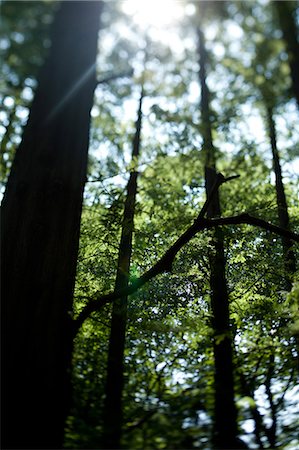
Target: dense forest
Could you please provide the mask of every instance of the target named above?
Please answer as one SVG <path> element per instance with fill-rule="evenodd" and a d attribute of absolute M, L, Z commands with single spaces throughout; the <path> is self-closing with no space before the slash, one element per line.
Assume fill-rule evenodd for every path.
<path fill-rule="evenodd" d="M 195 0 L 0 1 L 1 20 L 0 139 L 1 207 L 1 343 L 2 393 L 1 436 L 3 449 L 274 449 L 295 450 L 299 447 L 298 428 L 299 271 L 297 263 L 299 235 L 299 3 L 295 1 L 205 1 Z"/>

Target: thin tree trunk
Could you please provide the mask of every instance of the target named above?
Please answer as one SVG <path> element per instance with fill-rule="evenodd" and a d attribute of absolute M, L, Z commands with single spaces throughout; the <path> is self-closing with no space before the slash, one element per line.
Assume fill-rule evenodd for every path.
<path fill-rule="evenodd" d="M 268 368 L 268 370 L 265 382 L 265 387 L 267 396 L 269 401 L 271 414 L 271 418 L 272 422 L 270 427 L 266 429 L 267 436 L 270 444 L 271 449 L 276 449 L 277 429 L 277 408 L 273 396 L 271 388 L 271 384 L 275 369 L 275 358 L 274 353 L 271 353 Z"/>
<path fill-rule="evenodd" d="M 280 227 L 289 230 L 289 218 L 287 202 L 284 187 L 279 155 L 277 143 L 275 122 L 273 116 L 273 108 L 266 104 L 267 124 L 271 145 L 273 164 L 273 168 L 275 175 L 275 183 L 279 225 Z M 277 408 L 274 402 L 273 395 L 271 389 L 271 380 L 273 376 L 275 368 L 275 361 L 274 354 L 271 354 L 265 385 L 266 387 L 266 391 L 270 405 L 272 422 L 270 428 L 266 429 L 266 432 L 271 448 L 276 448 L 277 430 Z M 283 257 L 285 272 L 285 282 L 287 291 L 292 290 L 292 279 L 296 269 L 296 260 L 291 241 L 286 237 L 282 237 Z"/>
<path fill-rule="evenodd" d="M 293 91 L 296 98 L 297 104 L 299 108 L 299 53 L 298 32 L 295 19 L 295 8 L 296 2 L 292 1 L 284 1 L 275 1 L 274 4 L 277 11 L 281 29 L 283 34 L 289 59 L 289 63 L 291 74 Z"/>
<path fill-rule="evenodd" d="M 222 229 L 217 228 L 213 234 L 212 242 L 213 250 L 209 256 L 210 270 L 211 305 L 213 318 L 212 323 L 214 335 L 213 341 L 214 355 L 214 383 L 215 395 L 213 441 L 213 446 L 217 449 L 240 448 L 240 443 L 237 438 L 237 414 L 234 399 L 233 357 L 229 313 L 229 303 L 225 272 L 225 261 Z M 205 47 L 204 34 L 198 29 L 199 43 L 200 69 L 199 73 L 201 89 L 201 109 L 203 132 L 203 150 L 205 154 L 205 177 L 206 195 L 208 199 L 216 181 L 216 160 L 215 149 L 213 145 L 211 117 L 209 99 L 210 94 L 206 81 L 206 73 L 207 53 Z M 207 212 L 208 218 L 219 217 L 221 213 L 218 189 L 213 197 Z"/>
<path fill-rule="evenodd" d="M 263 423 L 263 419 L 260 413 L 256 404 L 251 408 L 252 419 L 253 418 L 255 426 L 254 429 L 255 439 L 259 449 L 264 449 L 264 447 L 261 438 L 263 432 L 265 435 L 265 427 Z M 250 397 L 254 399 L 254 389 L 255 383 L 252 383 L 242 371 L 243 370 L 239 370 L 240 383 L 241 387 L 241 392 L 242 396 L 246 397 Z"/>
<path fill-rule="evenodd" d="M 273 117 L 273 109 L 268 106 L 266 110 L 267 114 L 267 122 L 269 135 L 271 143 L 272 156 L 273 160 L 273 168 L 275 175 L 276 197 L 277 201 L 279 225 L 281 228 L 289 229 L 289 218 L 287 202 L 284 187 L 282 174 L 279 155 L 277 144 L 275 124 Z M 292 276 L 295 272 L 296 268 L 296 261 L 294 252 L 292 248 L 292 243 L 290 239 L 283 237 L 282 240 L 285 271 L 286 285 L 287 290 L 290 291 L 292 287 Z"/>
<path fill-rule="evenodd" d="M 103 413 L 103 442 L 104 448 L 111 449 L 116 449 L 120 448 L 121 435 L 123 415 L 122 410 L 122 395 L 124 380 L 124 356 L 127 318 L 127 295 L 113 302 L 111 329 L 108 356 L 107 378 L 106 385 L 106 395 Z M 142 89 L 139 103 L 138 116 L 136 123 L 136 130 L 133 142 L 132 157 L 133 168 L 131 172 L 127 186 L 127 192 L 124 210 L 118 260 L 118 266 L 116 278 L 115 289 L 117 291 L 127 287 L 129 282 L 130 265 L 132 250 L 132 242 L 134 227 L 134 220 L 136 200 L 138 171 L 136 167 L 140 151 L 140 143 L 142 119 L 142 103 L 144 94 Z"/>
<path fill-rule="evenodd" d="M 90 116 L 96 79 L 95 68 L 101 2 L 62 2 L 53 25 L 51 51 L 39 78 L 39 84 L 22 141 L 16 155 L 2 205 L 1 228 L 2 258 L 2 395 L 2 444 L 4 448 L 61 448 L 63 441 L 64 422 L 68 406 L 70 386 L 69 374 L 72 346 L 71 310 L 76 267 L 83 191 L 85 183 L 89 137 Z"/>

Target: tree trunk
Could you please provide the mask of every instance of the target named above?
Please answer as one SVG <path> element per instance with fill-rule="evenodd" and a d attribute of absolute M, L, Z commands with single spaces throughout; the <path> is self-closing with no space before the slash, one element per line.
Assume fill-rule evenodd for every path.
<path fill-rule="evenodd" d="M 3 395 L 2 402 L 2 444 L 4 448 L 61 448 L 63 441 L 63 432 L 69 397 L 69 370 L 72 347 L 71 309 L 76 267 L 83 191 L 85 183 L 89 137 L 90 115 L 95 84 L 95 67 L 101 2 L 63 2 L 53 25 L 52 44 L 49 56 L 40 75 L 39 84 L 22 141 L 16 155 L 2 205 L 1 230 L 2 254 L 2 368 Z"/>
<path fill-rule="evenodd" d="M 280 25 L 286 45 L 286 49 L 288 54 L 289 60 L 289 64 L 291 73 L 293 93 L 295 95 L 298 107 L 299 107 L 299 45 L 297 35 L 298 34 L 295 17 L 295 8 L 296 2 L 290 1 L 275 1 L 274 4 L 276 8 L 278 15 Z"/>
<path fill-rule="evenodd" d="M 255 424 L 254 431 L 256 443 L 259 449 L 264 449 L 264 447 L 261 439 L 263 432 L 265 435 L 265 427 L 263 423 L 263 419 L 256 404 L 253 406 L 251 406 L 251 410 L 252 418 Z M 238 374 L 240 379 L 240 383 L 241 395 L 245 397 L 251 397 L 253 400 L 254 398 L 255 379 L 252 384 L 252 379 L 246 375 L 242 371 L 242 365 L 241 360 L 238 365 Z"/>
<path fill-rule="evenodd" d="M 269 442 L 271 449 L 276 449 L 277 431 L 277 409 L 271 388 L 272 381 L 275 371 L 275 358 L 274 353 L 271 353 L 269 360 L 267 376 L 265 382 L 265 388 L 268 399 L 270 405 L 271 417 L 272 422 L 270 427 L 266 431 Z"/>
<path fill-rule="evenodd" d="M 213 234 L 212 242 L 213 250 L 209 256 L 210 272 L 211 308 L 213 317 L 212 324 L 214 335 L 213 341 L 214 355 L 214 383 L 215 395 L 213 441 L 213 446 L 217 449 L 240 448 L 240 443 L 237 438 L 237 413 L 234 400 L 233 362 L 232 343 L 229 315 L 229 302 L 226 281 L 223 236 L 221 229 L 217 228 Z M 201 89 L 201 110 L 203 130 L 203 150 L 205 154 L 205 179 L 206 195 L 209 199 L 216 180 L 216 160 L 215 149 L 213 145 L 211 117 L 209 99 L 210 95 L 206 80 L 206 71 L 207 55 L 203 33 L 198 29 L 199 44 L 200 69 L 199 73 Z M 218 190 L 213 197 L 207 212 L 209 218 L 221 216 L 219 194 Z"/>
<path fill-rule="evenodd" d="M 112 449 L 120 449 L 121 433 L 123 416 L 122 411 L 122 395 L 124 380 L 124 357 L 127 315 L 127 296 L 113 302 L 111 329 L 108 356 L 107 378 L 106 385 L 106 394 L 103 413 L 103 448 Z M 124 210 L 118 260 L 118 266 L 116 278 L 115 289 L 117 291 L 127 287 L 129 282 L 130 265 L 132 250 L 132 242 L 134 227 L 134 218 L 136 201 L 138 172 L 136 166 L 140 151 L 140 142 L 142 119 L 142 103 L 144 94 L 142 89 L 139 103 L 138 116 L 136 123 L 136 130 L 133 142 L 132 157 L 133 168 L 131 172 L 127 186 L 127 192 Z"/>
<path fill-rule="evenodd" d="M 277 201 L 279 225 L 281 228 L 289 229 L 289 219 L 287 203 L 284 187 L 277 144 L 275 124 L 273 117 L 273 112 L 272 108 L 268 106 L 266 110 L 267 112 L 267 122 L 269 135 L 271 143 L 272 156 L 273 160 L 273 168 L 275 175 L 276 197 Z M 289 292 L 292 287 L 292 276 L 295 272 L 296 268 L 296 261 L 294 252 L 292 249 L 292 241 L 284 236 L 282 240 L 284 260 L 286 284 L 286 288 Z"/>

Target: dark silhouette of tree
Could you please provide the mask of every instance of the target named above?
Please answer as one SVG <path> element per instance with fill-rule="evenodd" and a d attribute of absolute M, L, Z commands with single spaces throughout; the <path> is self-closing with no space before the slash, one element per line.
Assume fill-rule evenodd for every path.
<path fill-rule="evenodd" d="M 150 43 L 139 28 L 138 14 L 126 15 L 122 2 L 109 2 L 105 9 L 99 80 L 95 77 L 98 25 L 101 9 L 99 1 L 43 3 L 27 12 L 26 1 L 15 24 L 19 2 L 4 2 L 6 37 L 0 39 L 4 54 L 0 138 L 0 166 L 5 184 L 16 152 L 3 203 L 2 219 L 2 368 L 2 424 L 3 448 L 192 448 L 244 448 L 239 437 L 262 448 L 290 445 L 297 440 L 291 395 L 295 382 L 298 284 L 294 276 L 297 234 L 290 230 L 289 223 L 298 228 L 297 209 L 288 179 L 284 179 L 279 151 L 290 150 L 288 157 L 296 156 L 297 135 L 293 103 L 286 102 L 285 77 L 290 74 L 283 41 L 279 36 L 271 5 L 225 2 L 200 2 L 188 3 L 170 46 L 162 44 L 149 26 Z M 127 63 L 141 70 L 139 58 L 149 47 L 153 55 L 142 78 L 151 97 L 146 103 L 141 94 L 132 151 L 132 164 L 127 168 L 127 140 L 125 130 L 130 126 L 131 84 L 117 79 L 133 75 Z M 103 86 L 96 91 L 81 234 L 79 229 L 84 184 L 86 180 L 87 153 L 93 92 L 98 83 Z M 24 121 L 45 53 L 49 56 L 42 70 L 27 127 Z M 60 6 L 53 28 L 52 46 L 47 47 L 48 26 Z M 138 179 L 141 123 L 142 127 L 143 176 Z M 207 34 L 199 30 L 199 46 L 196 50 L 193 34 L 199 19 Z M 273 188 L 268 161 L 271 148 L 276 184 Z M 199 77 L 201 92 L 200 110 L 195 95 Z M 242 426 L 251 418 L 255 421 L 252 433 Z M 117 184 L 122 175 L 129 179 L 125 190 Z M 80 246 L 75 289 L 74 285 L 79 235 Z M 265 130 L 252 129 L 265 118 Z M 73 404 L 69 407 L 72 370 Z M 134 249 L 134 266 L 130 275 L 130 260 Z M 295 10 L 290 1 L 283 12 Z M 137 181 L 140 207 L 136 208 Z M 174 47 L 179 35 L 183 46 Z M 15 153 L 24 127 L 23 141 Z M 295 52 L 288 51 L 290 65 Z M 127 316 L 127 301 L 130 296 L 130 312 Z M 202 134 L 202 152 L 197 151 Z M 288 33 L 295 36 L 293 24 Z M 269 139 L 263 139 L 267 127 Z M 238 177 L 238 182 L 225 183 Z"/>
<path fill-rule="evenodd" d="M 51 21 L 57 8 L 57 2 L 49 2 L 7 1 L 1 3 L 1 35 L 9 45 L 5 46 L 1 50 L 1 110 L 5 111 L 8 115 L 8 121 L 0 123 L 5 126 L 5 132 L 1 140 L 0 147 L 0 183 L 5 184 L 10 171 L 12 161 L 14 157 L 17 145 L 12 138 L 15 133 L 22 134 L 19 129 L 20 123 L 18 116 L 18 109 L 19 105 L 26 106 L 31 103 L 30 94 L 32 88 L 35 84 L 37 75 L 48 51 L 47 42 L 51 25 Z M 5 99 L 12 97 L 14 101 L 12 107 L 5 106 Z M 27 91 L 27 95 L 23 96 L 24 90 Z"/>
<path fill-rule="evenodd" d="M 107 375 L 104 407 L 103 412 L 103 448 L 109 448 L 116 449 L 120 448 L 122 421 L 122 395 L 124 380 L 124 357 L 127 317 L 127 303 L 128 297 L 125 295 L 113 302 L 110 338 L 108 354 L 108 360 Z M 129 284 L 129 278 L 132 250 L 132 243 L 134 228 L 134 220 L 137 190 L 138 169 L 137 165 L 140 152 L 140 144 L 142 121 L 142 105 L 144 94 L 142 89 L 139 104 L 135 135 L 134 134 L 132 153 L 132 168 L 126 190 L 127 191 L 124 209 L 118 259 L 117 273 L 115 287 L 116 291 L 127 288 Z"/>
<path fill-rule="evenodd" d="M 275 179 L 276 195 L 278 212 L 279 226 L 285 229 L 289 229 L 289 218 L 288 209 L 280 162 L 279 151 L 278 153 L 275 123 L 273 116 L 273 109 L 270 105 L 266 108 L 268 131 L 271 145 L 273 164 L 273 168 L 275 175 Z M 292 277 L 296 269 L 296 261 L 294 252 L 292 248 L 292 242 L 287 238 L 282 238 L 283 252 L 284 262 L 285 268 L 286 286 L 288 290 L 291 290 L 292 284 Z"/>
<path fill-rule="evenodd" d="M 223 230 L 216 228 L 212 235 L 212 249 L 209 256 L 211 300 L 214 358 L 214 388 L 215 392 L 213 446 L 217 449 L 240 448 L 240 443 L 237 439 L 238 430 L 237 425 L 237 413 L 234 398 L 234 388 L 232 342 L 229 313 L 229 303 L 225 271 L 225 263 Z M 209 89 L 206 82 L 207 52 L 205 46 L 203 31 L 198 28 L 200 69 L 199 73 L 201 92 L 201 110 L 204 160 L 205 168 L 205 186 L 207 199 L 211 197 L 212 191 L 217 179 L 216 166 L 216 150 L 213 144 Z M 208 218 L 221 217 L 221 211 L 218 187 L 212 198 L 207 213 Z"/>
<path fill-rule="evenodd" d="M 69 370 L 72 348 L 71 320 L 72 298 L 75 277 L 82 199 L 86 173 L 90 118 L 94 89 L 96 84 L 95 67 L 101 2 L 63 2 L 53 24 L 51 51 L 40 75 L 38 87 L 21 143 L 17 151 L 2 204 L 1 242 L 2 246 L 2 327 L 3 331 L 2 350 L 3 383 L 2 416 L 2 444 L 4 448 L 58 448 L 62 447 L 64 422 L 67 410 L 69 393 Z"/>
<path fill-rule="evenodd" d="M 298 32 L 295 19 L 296 9 L 296 2 L 292 1 L 280 1 L 282 0 L 274 2 L 278 15 L 280 25 L 286 45 L 286 47 L 289 59 L 289 64 L 291 73 L 293 93 L 295 95 L 298 107 L 299 107 L 299 53 Z"/>

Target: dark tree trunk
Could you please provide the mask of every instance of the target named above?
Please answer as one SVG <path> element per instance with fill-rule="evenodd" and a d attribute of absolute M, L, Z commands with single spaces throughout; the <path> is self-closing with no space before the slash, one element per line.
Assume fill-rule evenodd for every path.
<path fill-rule="evenodd" d="M 295 8 L 296 2 L 292 1 L 284 1 L 275 1 L 274 4 L 277 11 L 281 29 L 283 34 L 283 37 L 285 41 L 289 59 L 289 64 L 291 73 L 293 93 L 295 95 L 298 107 L 299 107 L 299 54 L 298 31 L 296 26 L 295 15 Z"/>
<path fill-rule="evenodd" d="M 268 130 L 271 143 L 272 156 L 273 160 L 273 168 L 275 175 L 276 197 L 277 201 L 279 225 L 281 228 L 289 229 L 289 219 L 287 203 L 284 187 L 282 174 L 279 155 L 277 144 L 275 124 L 273 117 L 273 111 L 271 107 L 267 107 L 267 118 Z M 292 276 L 295 272 L 296 268 L 296 261 L 294 252 L 292 248 L 292 243 L 290 239 L 283 237 L 282 241 L 285 267 L 286 287 L 289 292 L 292 287 Z"/>
<path fill-rule="evenodd" d="M 212 323 L 214 335 L 213 341 L 214 353 L 214 380 L 215 398 L 214 415 L 213 446 L 217 449 L 241 448 L 237 438 L 237 414 L 234 399 L 233 359 L 232 344 L 229 315 L 229 302 L 226 281 L 223 236 L 221 229 L 216 229 L 212 237 L 213 250 L 209 256 L 210 270 L 211 305 L 213 318 Z M 210 94 L 206 81 L 206 71 L 207 55 L 203 33 L 198 29 L 199 41 L 200 71 L 199 73 L 201 89 L 201 109 L 203 133 L 203 150 L 205 154 L 205 182 L 207 199 L 209 198 L 216 180 L 216 160 L 215 149 L 213 145 L 210 106 L 209 98 Z M 219 194 L 218 190 L 213 197 L 207 212 L 209 218 L 221 216 Z"/>
<path fill-rule="evenodd" d="M 270 427 L 266 429 L 267 436 L 271 449 L 276 449 L 277 431 L 277 407 L 274 401 L 273 394 L 271 388 L 272 379 L 275 371 L 275 358 L 274 353 L 271 353 L 268 366 L 268 370 L 265 382 L 265 386 L 266 392 L 268 399 L 270 405 L 271 417 L 272 422 Z"/>
<path fill-rule="evenodd" d="M 63 431 L 69 396 L 69 369 L 72 347 L 71 309 L 76 267 L 82 199 L 86 173 L 90 118 L 95 82 L 95 67 L 101 2 L 63 2 L 53 25 L 52 44 L 49 56 L 40 75 L 39 84 L 22 141 L 16 155 L 3 201 L 1 218 L 2 270 L 2 442 L 3 448 L 61 448 L 63 440 Z"/>
<path fill-rule="evenodd" d="M 265 435 L 265 427 L 263 423 L 263 418 L 258 409 L 257 405 L 253 405 L 255 406 L 251 407 L 252 418 L 255 424 L 254 431 L 256 443 L 259 449 L 265 449 L 262 442 L 261 437 L 264 432 Z M 251 397 L 253 400 L 254 398 L 255 379 L 252 383 L 249 377 L 246 376 L 242 371 L 241 360 L 239 366 L 240 368 L 239 373 L 240 381 L 241 395 L 245 397 Z"/>
<path fill-rule="evenodd" d="M 103 448 L 112 449 L 120 449 L 122 424 L 123 417 L 122 410 L 122 395 L 124 380 L 124 357 L 127 315 L 127 296 L 113 302 L 112 316 L 108 358 L 106 389 L 106 394 L 103 413 Z M 117 291 L 127 287 L 129 282 L 130 265 L 132 250 L 132 240 L 133 236 L 138 174 L 136 166 L 140 151 L 140 143 L 142 119 L 142 112 L 143 90 L 142 91 L 139 103 L 138 116 L 136 123 L 136 130 L 133 142 L 132 156 L 133 168 L 131 172 L 127 186 L 127 192 L 124 210 L 118 259 L 118 266 L 116 278 L 115 289 Z"/>

